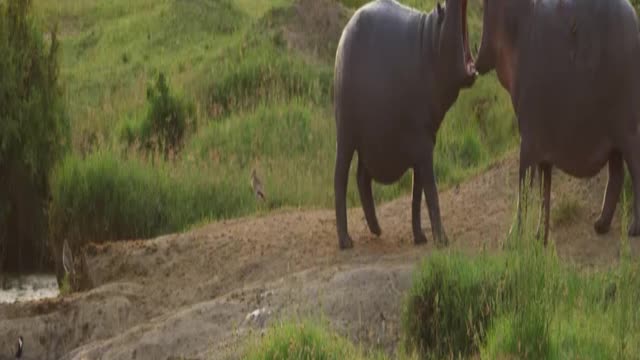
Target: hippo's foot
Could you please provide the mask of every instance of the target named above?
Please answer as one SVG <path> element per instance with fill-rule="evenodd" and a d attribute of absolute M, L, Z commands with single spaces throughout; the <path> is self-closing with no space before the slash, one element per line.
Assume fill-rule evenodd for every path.
<path fill-rule="evenodd" d="M 378 223 L 373 223 L 375 224 L 369 225 L 369 230 L 370 228 L 371 233 L 377 236 L 380 236 L 381 234 L 381 229 Z"/>
<path fill-rule="evenodd" d="M 630 227 L 629 226 L 628 235 L 631 237 L 635 237 L 640 235 L 640 222 L 635 219 L 634 219 Z"/>
<path fill-rule="evenodd" d="M 427 242 L 427 238 L 425 234 L 422 232 L 416 232 L 418 233 L 414 233 L 414 244 L 417 245 L 425 244 Z"/>
<path fill-rule="evenodd" d="M 447 235 L 445 234 L 447 233 L 442 232 L 441 234 L 436 237 L 436 246 L 439 248 L 447 247 L 449 244 L 449 240 Z"/>
<path fill-rule="evenodd" d="M 607 221 L 601 217 L 594 223 L 594 228 L 597 234 L 601 234 L 600 235 L 608 233 L 610 229 L 611 221 Z"/>
<path fill-rule="evenodd" d="M 353 242 L 350 236 L 348 234 L 341 237 L 340 236 L 339 242 L 339 246 L 341 250 L 344 250 L 353 248 Z"/>

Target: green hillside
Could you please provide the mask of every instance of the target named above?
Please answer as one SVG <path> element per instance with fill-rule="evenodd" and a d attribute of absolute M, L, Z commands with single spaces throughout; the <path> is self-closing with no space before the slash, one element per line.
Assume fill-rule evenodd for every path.
<path fill-rule="evenodd" d="M 85 1 L 41 1 L 36 4 L 37 13 L 49 26 L 58 22 L 62 47 L 62 74 L 72 126 L 73 152 L 54 173 L 51 227 L 55 238 L 69 236 L 78 241 L 146 237 L 182 229 L 203 220 L 237 216 L 280 207 L 332 207 L 335 134 L 331 95 L 335 49 L 342 29 L 353 10 L 332 1 L 241 0 Z M 487 165 L 517 142 L 510 102 L 492 75 L 479 79 L 473 89 L 464 91 L 449 113 L 439 134 L 436 156 L 436 172 L 441 188 L 456 182 Z M 167 158 L 141 150 L 141 135 L 150 128 L 144 121 L 150 109 L 146 91 L 161 72 L 166 76 L 170 94 L 194 107 L 187 123 L 182 150 Z M 410 192 L 411 172 L 394 186 L 375 186 L 374 193 L 378 203 Z M 265 184 L 268 204 L 257 205 L 249 188 L 249 174 L 255 165 Z M 470 34 L 474 44 L 481 34 L 478 4 L 473 3 L 469 12 Z M 360 205 L 354 179 L 349 189 L 349 206 Z M 408 3 L 428 11 L 434 1 L 413 1 Z"/>

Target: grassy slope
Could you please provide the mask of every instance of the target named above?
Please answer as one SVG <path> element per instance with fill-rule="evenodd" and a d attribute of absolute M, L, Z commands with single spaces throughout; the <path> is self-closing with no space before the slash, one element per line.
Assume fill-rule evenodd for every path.
<path fill-rule="evenodd" d="M 243 215 L 259 210 L 251 196 L 248 179 L 251 167 L 256 166 L 265 183 L 270 208 L 284 206 L 331 207 L 333 203 L 333 176 L 335 133 L 330 94 L 333 71 L 333 56 L 314 58 L 299 51 L 289 49 L 283 39 L 282 23 L 290 24 L 295 15 L 289 10 L 272 10 L 290 4 L 291 0 L 248 1 L 244 0 L 140 1 L 85 2 L 40 0 L 36 5 L 39 15 L 49 24 L 58 22 L 62 33 L 63 55 L 63 75 L 73 126 L 74 153 L 59 170 L 54 180 L 53 228 L 57 237 L 68 234 L 73 227 L 79 238 L 114 239 L 122 237 L 146 237 L 182 229 L 198 220 Z M 493 76 L 480 78 L 474 89 L 465 90 L 449 113 L 439 134 L 436 157 L 436 173 L 441 186 L 452 184 L 488 164 L 517 141 L 508 98 Z M 135 152 L 123 148 L 117 130 L 124 122 L 135 121 L 144 113 L 146 86 L 158 71 L 164 71 L 175 91 L 195 101 L 198 109 L 198 130 L 187 139 L 186 149 L 176 163 L 153 165 Z M 374 186 L 375 199 L 381 202 L 410 192 L 411 176 L 409 172 L 394 186 Z M 116 176 L 99 163 L 105 159 L 140 169 L 130 175 Z M 472 43 L 480 36 L 480 23 L 477 7 L 472 7 L 469 13 Z M 144 179 L 164 176 L 168 173 L 181 174 L 164 187 Z M 349 188 L 349 206 L 360 205 L 353 176 Z M 137 208 L 142 213 L 134 219 L 119 214 L 118 209 Z M 97 197 L 106 197 L 110 210 L 94 209 Z M 340 32 L 328 39 L 329 55 L 333 54 Z M 413 1 L 409 4 L 428 10 L 434 1 Z M 188 204 L 179 209 L 191 214 L 178 214 L 169 207 L 181 202 Z M 127 196 L 120 187 L 142 189 L 134 196 Z M 88 183 L 108 177 L 113 178 L 109 186 Z M 189 205 L 202 192 L 199 203 L 210 200 L 211 206 Z M 154 198 L 161 198 L 159 209 L 147 209 Z M 77 192 L 68 190 L 85 183 L 87 191 Z M 168 226 L 159 219 L 182 218 Z M 83 158 L 85 153 L 100 153 Z M 218 201 L 222 192 L 226 201 Z M 95 219 L 88 214 L 98 212 Z"/>

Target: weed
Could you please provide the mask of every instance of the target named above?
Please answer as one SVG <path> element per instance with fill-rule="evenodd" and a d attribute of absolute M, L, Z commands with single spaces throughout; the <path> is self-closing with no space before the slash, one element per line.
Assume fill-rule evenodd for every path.
<path fill-rule="evenodd" d="M 501 260 L 497 258 L 489 260 L 483 257 L 474 259 L 455 253 L 437 253 L 425 259 L 418 267 L 412 287 L 408 294 L 402 316 L 402 323 L 404 331 L 404 348 L 408 353 L 415 352 L 434 358 L 467 356 L 475 352 L 484 339 L 495 312 L 495 301 L 504 266 Z"/>
<path fill-rule="evenodd" d="M 294 360 L 330 360 L 347 359 L 351 360 L 364 359 L 363 355 L 357 351 L 355 347 L 345 339 L 331 331 L 327 330 L 328 326 L 311 321 L 306 320 L 298 322 L 280 322 L 270 327 L 261 339 L 250 344 L 243 358 L 249 360 L 284 360 L 289 359 Z"/>

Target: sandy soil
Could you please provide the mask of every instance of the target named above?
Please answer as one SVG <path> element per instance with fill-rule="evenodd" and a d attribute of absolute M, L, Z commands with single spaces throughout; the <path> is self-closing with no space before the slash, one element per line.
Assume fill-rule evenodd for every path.
<path fill-rule="evenodd" d="M 333 210 L 285 210 L 266 216 L 217 222 L 186 233 L 163 236 L 155 239 L 91 245 L 87 249 L 87 268 L 94 286 L 92 290 L 54 299 L 0 306 L 0 357 L 11 354 L 19 333 L 25 338 L 25 356 L 29 359 L 153 359 L 187 358 L 192 359 L 237 359 L 249 333 L 261 330 L 273 320 L 284 316 L 322 313 L 339 332 L 366 346 L 375 346 L 392 353 L 399 337 L 399 316 L 404 291 L 410 286 L 412 270 L 419 259 L 434 250 L 426 208 L 422 210 L 423 224 L 429 240 L 426 245 L 413 246 L 410 219 L 410 196 L 377 206 L 383 234 L 379 238 L 368 233 L 361 208 L 349 209 L 350 231 L 355 243 L 354 250 L 338 251 Z M 511 155 L 480 175 L 458 186 L 441 192 L 441 208 L 445 227 L 452 242 L 450 248 L 472 253 L 485 249 L 497 251 L 510 226 L 515 202 L 517 159 Z M 606 177 L 606 169 L 590 181 L 574 179 L 554 171 L 552 205 L 558 205 L 561 197 L 571 196 L 578 204 L 576 216 L 560 224 L 552 224 L 551 236 L 562 259 L 585 268 L 601 268 L 614 265 L 618 260 L 620 227 L 619 210 L 609 235 L 598 236 L 592 228 L 600 208 Z"/>

